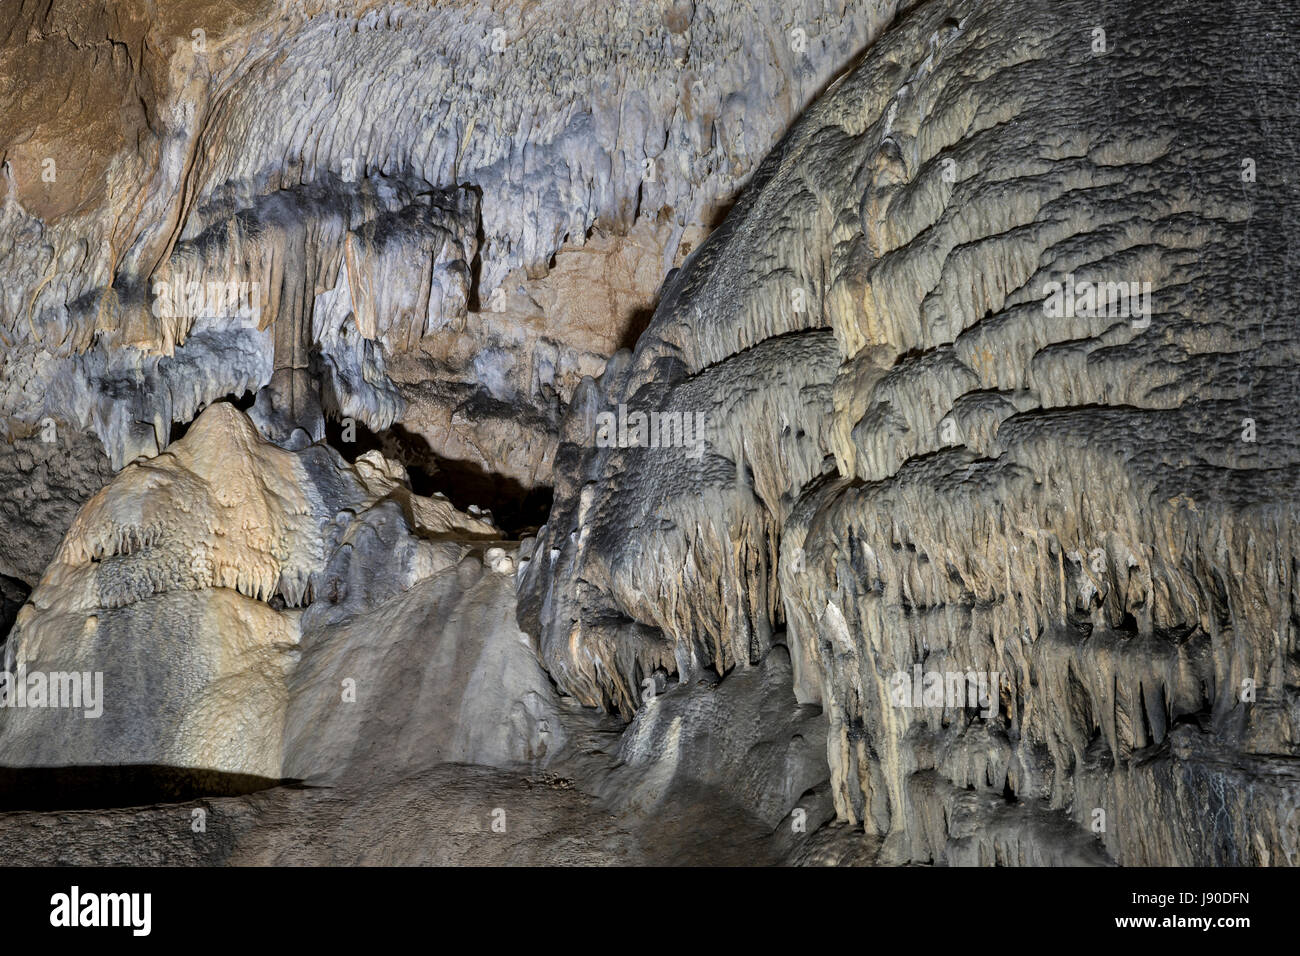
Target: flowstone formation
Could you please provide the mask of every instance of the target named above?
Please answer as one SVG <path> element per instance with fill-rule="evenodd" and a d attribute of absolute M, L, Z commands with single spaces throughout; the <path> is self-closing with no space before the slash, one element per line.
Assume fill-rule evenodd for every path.
<path fill-rule="evenodd" d="M 521 618 L 560 687 L 586 703 L 635 712 L 645 675 L 743 671 L 779 642 L 791 649 L 797 698 L 824 707 L 836 816 L 883 841 L 883 862 L 1058 863 L 1099 856 L 1126 864 L 1272 864 L 1297 862 L 1296 692 L 1297 331 L 1285 278 L 1295 269 L 1296 181 L 1286 171 L 1296 123 L 1279 111 L 1297 74 L 1274 7 L 1227 19 L 1194 3 L 1133 4 L 1109 20 L 1091 3 L 918 3 L 801 117 L 760 168 L 732 214 L 672 281 L 638 346 L 576 400 L 557 469 L 556 505 L 521 581 Z M 702 413 L 710 428 L 704 454 L 642 441 L 602 448 L 589 429 L 595 413 L 616 408 Z"/>
<path fill-rule="evenodd" d="M 0 332 L 4 345 L 0 416 L 10 434 L 27 435 L 46 418 L 99 435 L 116 467 L 167 447 L 172 422 L 189 422 L 205 405 L 273 383 L 281 427 L 322 438 L 322 415 L 350 419 L 378 432 L 399 422 L 440 456 L 531 487 L 548 484 L 559 420 L 576 383 L 637 334 L 663 276 L 702 238 L 788 124 L 892 16 L 898 1 L 666 0 L 628 5 L 554 0 L 500 9 L 483 3 L 257 0 L 151 3 L 60 0 L 52 5 L 10 4 L 0 16 L 0 74 L 7 85 L 0 148 Z M 31 73 L 50 78 L 28 88 Z"/>
<path fill-rule="evenodd" d="M 289 451 L 263 438 L 250 417 L 226 402 L 211 406 L 163 454 L 131 464 L 81 509 L 3 646 L 7 706 L 0 708 L 0 808 L 65 812 L 54 848 L 43 814 L 0 815 L 0 827 L 17 846 L 10 862 L 448 863 L 453 862 L 780 862 L 794 848 L 781 823 L 796 811 L 814 827 L 831 815 L 820 710 L 794 700 L 789 660 L 779 655 L 725 688 L 661 686 L 662 699 L 628 728 L 558 695 L 516 619 L 517 547 L 485 518 L 459 511 L 443 497 L 414 494 L 403 466 L 371 451 L 348 463 L 324 442 Z M 196 798 L 183 806 L 222 818 L 211 841 L 177 847 L 168 830 L 176 803 L 136 812 L 117 808 Z M 496 813 L 508 813 L 521 842 L 499 846 Z M 403 827 L 416 825 L 437 838 L 411 843 Z M 656 815 L 672 811 L 677 828 L 662 834 Z"/>
<path fill-rule="evenodd" d="M 470 550 L 468 542 L 498 537 L 492 525 L 456 511 L 446 500 L 416 497 L 405 487 L 402 469 L 371 453 L 350 467 L 331 449 L 319 443 L 295 454 L 264 441 L 246 415 L 221 402 L 203 413 L 184 437 L 161 456 L 131 464 L 83 507 L 4 643 L 4 671 L 16 681 L 0 724 L 0 748 L 5 766 L 169 766 L 280 779 L 287 708 L 293 710 L 289 679 L 312 646 L 320 622 L 364 609 L 458 563 Z M 54 675 L 78 675 L 87 706 L 58 706 Z M 37 674 L 45 688 L 39 699 L 34 691 Z M 354 684 L 365 675 L 355 668 L 349 675 Z M 330 696 L 342 699 L 336 682 Z"/>
<path fill-rule="evenodd" d="M 210 864 L 511 863 L 1078 865 L 1284 865 L 1300 862 L 1296 515 L 1300 500 L 1300 344 L 1288 277 L 1299 268 L 1295 30 L 1280 0 L 1230 11 L 1193 0 L 911 0 L 547 0 L 526 4 L 291 0 L 74 2 L 9 4 L 0 21 L 0 659 L 0 834 L 9 862 Z"/>

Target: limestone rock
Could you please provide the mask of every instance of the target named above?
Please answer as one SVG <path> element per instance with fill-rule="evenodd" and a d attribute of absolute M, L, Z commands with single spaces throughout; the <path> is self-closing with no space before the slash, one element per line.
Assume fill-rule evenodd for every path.
<path fill-rule="evenodd" d="M 48 419 L 34 434 L 0 444 L 0 574 L 23 581 L 30 591 L 49 563 L 79 508 L 112 478 L 113 471 L 98 440 Z"/>
<path fill-rule="evenodd" d="M 302 620 L 301 660 L 288 681 L 289 705 L 285 728 L 283 776 L 312 782 L 383 773 L 394 765 L 413 773 L 443 763 L 471 763 L 489 766 L 545 765 L 568 745 L 556 695 L 538 664 L 534 645 L 516 626 L 513 577 L 485 567 L 483 557 L 471 555 L 383 602 L 373 601 L 374 609 L 336 623 L 309 608 Z"/>
<path fill-rule="evenodd" d="M 504 345 L 495 315 L 520 311 L 547 330 L 515 361 L 521 409 L 545 415 L 572 371 L 606 358 L 636 320 L 620 303 L 651 298 L 659 279 L 714 222 L 791 119 L 892 16 L 898 0 L 762 2 L 657 0 L 628 7 L 548 1 L 525 10 L 498 11 L 479 3 L 263 2 L 172 4 L 162 17 L 144 0 L 121 4 L 19 6 L 0 19 L 4 75 L 21 76 L 33 58 L 93 76 L 102 86 L 93 96 L 62 89 L 63 78 L 31 97 L 6 97 L 5 128 L 25 131 L 0 139 L 0 328 L 6 352 L 0 371 L 0 417 L 29 425 L 47 415 L 97 432 L 117 467 L 166 447 L 169 425 L 226 396 L 259 390 L 278 370 L 315 367 L 324 411 L 384 430 L 406 410 L 403 390 L 384 371 L 396 355 L 431 337 L 431 353 L 470 352 L 445 371 L 448 385 L 478 386 L 478 360 Z M 582 306 L 537 314 L 577 278 L 620 311 L 595 318 Z M 434 450 L 458 460 L 471 433 L 460 427 Z M 543 440 L 519 470 L 548 473 Z M 414 425 L 435 437 L 455 404 Z M 555 263 L 558 282 L 531 285 Z M 594 322 L 601 334 L 584 342 L 581 328 Z"/>
<path fill-rule="evenodd" d="M 653 320 L 627 363 L 613 363 L 573 416 L 623 405 L 649 413 L 698 408 L 710 424 L 707 448 L 604 448 L 585 428 L 565 425 L 555 508 L 521 580 L 521 616 L 562 690 L 628 713 L 640 705 L 640 677 L 658 667 L 686 677 L 756 664 L 775 642 L 789 646 L 798 698 L 825 707 L 836 814 L 882 841 L 884 861 L 1071 862 L 1095 855 L 1093 832 L 1112 860 L 1148 864 L 1296 863 L 1288 764 L 1295 756 L 1297 699 L 1292 690 L 1293 520 L 1297 503 L 1295 321 L 1278 277 L 1292 272 L 1297 187 L 1283 178 L 1243 188 L 1243 156 L 1280 170 L 1287 162 L 1271 129 L 1296 69 L 1264 16 L 1224 20 L 1191 3 L 1136 5 L 1096 51 L 1092 5 L 918 3 L 803 116 L 768 157 L 729 218 L 667 286 Z M 991 680 L 982 703 L 890 696 L 915 670 Z M 1245 56 L 1261 71 L 1248 82 L 1222 81 Z M 1076 294 L 1091 284 L 1115 306 L 1109 311 Z M 1193 818 L 1170 809 L 1180 800 L 1211 802 Z M 1216 65 L 1190 78 L 1182 64 L 1209 56 Z M 1247 815 L 1260 837 L 1236 830 Z"/>
<path fill-rule="evenodd" d="M 1228 9 L 1192 0 L 1100 6 L 1080 0 L 649 0 L 645 3 L 320 0 L 53 2 L 0 12 L 0 479 L 0 622 L 5 672 L 47 675 L 0 715 L 1 838 L 21 862 L 298 863 L 733 863 L 1004 865 L 1272 865 L 1300 863 L 1295 522 L 1300 501 L 1300 348 L 1289 278 L 1298 271 L 1294 19 L 1279 0 Z M 215 809 L 210 839 L 177 841 L 176 815 Z M 82 707 L 30 706 L 71 690 L 75 672 Z M 15 87 L 41 63 L 60 75 Z"/>
<path fill-rule="evenodd" d="M 7 767 L 124 764 L 188 767 L 279 779 L 282 774 L 282 740 L 290 694 L 286 684 L 318 622 L 336 623 L 343 613 L 358 613 L 459 562 L 468 545 L 436 540 L 453 536 L 460 542 L 496 537 L 491 524 L 457 512 L 447 501 L 411 495 L 402 468 L 371 454 L 352 468 L 327 446 L 315 444 L 293 453 L 263 440 L 248 417 L 221 402 L 205 411 L 182 439 L 157 458 L 132 464 L 83 507 L 4 645 L 6 671 L 20 681 L 55 680 L 47 675 L 74 674 L 95 686 L 91 707 L 11 706 L 0 713 L 0 759 Z"/>

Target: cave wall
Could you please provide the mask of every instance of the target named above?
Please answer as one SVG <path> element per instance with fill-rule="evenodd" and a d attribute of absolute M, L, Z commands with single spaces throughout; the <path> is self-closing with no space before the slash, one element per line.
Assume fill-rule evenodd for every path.
<path fill-rule="evenodd" d="M 20 2 L 0 13 L 0 423 L 0 621 L 5 665 L 103 671 L 115 690 L 106 721 L 38 710 L 0 714 L 0 762 L 12 767 L 147 764 L 337 784 L 334 797 L 304 797 L 329 837 L 310 847 L 285 793 L 237 809 L 263 819 L 212 858 L 261 861 L 345 859 L 351 817 L 400 818 L 429 786 L 451 793 L 448 813 L 495 787 L 521 793 L 558 766 L 583 794 L 532 800 L 562 858 L 599 858 L 574 832 L 594 820 L 620 860 L 659 859 L 691 831 L 762 844 L 753 859 L 958 864 L 1287 864 L 1297 862 L 1296 659 L 1297 343 L 1293 304 L 1297 74 L 1283 5 L 1017 0 L 744 0 L 495 4 L 290 0 L 98 4 Z M 462 484 L 555 495 L 545 528 L 510 543 L 488 515 L 432 493 L 454 470 Z M 396 837 L 362 858 L 410 863 L 420 855 Z M 797 809 L 820 836 L 796 842 L 784 821 Z M 677 828 L 656 844 L 646 821 L 676 814 Z M 366 692 L 339 710 L 348 680 Z"/>
<path fill-rule="evenodd" d="M 632 6 L 548 1 L 504 9 L 473 3 L 323 3 L 301 0 L 171 3 L 161 17 L 147 3 L 81 4 L 11 4 L 0 20 L 3 72 L 11 88 L 0 147 L 0 331 L 5 345 L 0 412 L 9 433 L 28 434 L 47 418 L 98 434 L 116 468 L 166 447 L 172 422 L 188 422 L 209 402 L 263 388 L 277 372 L 310 371 L 317 395 L 279 388 L 289 419 L 319 439 L 321 414 L 354 419 L 377 432 L 399 420 L 444 457 L 508 474 L 527 487 L 547 484 L 560 416 L 575 386 L 637 330 L 663 276 L 712 227 L 789 122 L 894 13 L 896 0 L 864 3 L 664 0 Z M 27 89 L 23 72 L 37 68 L 62 77 L 47 87 Z M 91 90 L 68 85 L 68 74 L 95 76 Z"/>
<path fill-rule="evenodd" d="M 668 285 L 645 335 L 572 407 L 555 509 L 521 581 L 521 618 L 560 685 L 586 702 L 636 712 L 645 673 L 745 669 L 779 642 L 791 649 L 798 697 L 825 707 L 836 814 L 884 840 L 886 860 L 1063 863 L 1094 838 L 1122 864 L 1263 864 L 1295 861 L 1295 675 L 1296 329 L 1286 277 L 1294 270 L 1297 187 L 1285 159 L 1295 145 L 1293 58 L 1276 35 L 1279 7 L 1227 14 L 1192 3 L 1138 3 L 1100 12 L 1094 3 L 918 3 L 798 120 L 760 168 L 731 215 Z M 593 421 L 615 406 L 663 412 L 688 408 L 709 422 L 707 447 L 603 447 Z M 1055 308 L 1052 284 L 1138 282 L 1130 309 Z M 896 694 L 899 677 L 984 674 L 995 689 L 975 699 Z"/>

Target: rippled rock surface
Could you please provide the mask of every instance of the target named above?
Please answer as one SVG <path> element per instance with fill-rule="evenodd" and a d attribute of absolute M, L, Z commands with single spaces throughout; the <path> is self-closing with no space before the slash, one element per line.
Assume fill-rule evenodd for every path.
<path fill-rule="evenodd" d="M 1269 12 L 1229 22 L 1193 3 L 1130 5 L 1120 21 L 1100 24 L 1092 4 L 923 4 L 912 9 L 798 121 L 766 160 L 730 217 L 674 278 L 637 348 L 593 386 L 561 452 L 556 507 L 523 579 L 520 615 L 560 685 L 586 703 L 635 712 L 643 676 L 658 669 L 684 675 L 752 666 L 777 642 L 791 649 L 798 699 L 825 707 L 836 816 L 883 839 L 885 859 L 990 863 L 1069 862 L 1095 833 L 1109 858 L 1127 864 L 1266 864 L 1296 861 L 1295 526 L 1297 495 L 1295 324 L 1286 277 L 1295 268 L 1296 183 L 1283 172 L 1294 123 L 1279 113 L 1296 70 Z M 698 412 L 709 424 L 708 447 L 599 447 L 592 412 L 617 407 Z M 979 675 L 994 691 L 922 694 L 934 675 Z"/>
<path fill-rule="evenodd" d="M 82 707 L 0 707 L 0 834 L 19 862 L 314 863 L 741 863 L 1007 865 L 1285 865 L 1300 862 L 1296 622 L 1300 391 L 1295 310 L 1298 80 L 1294 18 L 1280 1 L 1232 8 L 1185 0 L 1102 6 L 1082 0 L 669 0 L 524 4 L 279 0 L 55 3 L 0 14 L 0 214 L 0 656 L 8 673 L 85 674 L 96 696 Z M 210 837 L 186 829 L 194 811 L 212 814 Z"/>

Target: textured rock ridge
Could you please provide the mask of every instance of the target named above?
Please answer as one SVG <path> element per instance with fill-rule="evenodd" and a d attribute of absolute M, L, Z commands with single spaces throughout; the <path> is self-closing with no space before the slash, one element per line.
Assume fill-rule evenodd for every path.
<path fill-rule="evenodd" d="M 385 373 L 396 354 L 428 349 L 443 385 L 441 398 L 424 393 L 412 426 L 448 458 L 504 457 L 523 441 L 532 449 L 512 465 L 516 479 L 545 481 L 559 410 L 580 378 L 610 354 L 663 274 L 714 220 L 788 124 L 824 84 L 894 15 L 896 0 L 869 3 L 663 0 L 635 5 L 544 3 L 500 10 L 474 3 L 396 3 L 247 0 L 238 4 L 180 3 L 160 18 L 143 2 L 80 11 L 73 3 L 18 4 L 0 20 L 7 64 L 17 73 L 32 51 L 83 70 L 89 57 L 105 81 L 126 89 L 118 123 L 98 117 L 89 125 L 71 122 L 72 105 L 88 114 L 114 106 L 73 90 L 62 103 L 13 98 L 9 120 L 26 132 L 1 141 L 0 326 L 5 345 L 0 411 L 10 431 L 24 434 L 46 416 L 98 433 L 117 467 L 166 447 L 171 421 L 188 421 L 210 402 L 265 387 L 277 370 L 315 366 L 324 412 L 384 430 L 406 410 L 401 386 Z M 536 320 L 552 290 L 540 281 L 561 250 L 578 250 L 592 238 L 651 279 L 623 280 L 580 258 L 628 315 L 553 310 L 541 329 L 495 328 L 486 312 Z M 468 389 L 535 415 L 489 442 L 457 418 Z M 293 395 L 291 414 L 319 439 L 312 397 Z"/>
<path fill-rule="evenodd" d="M 1090 844 L 1121 863 L 1295 863 L 1294 527 L 1297 485 L 1295 329 L 1282 276 L 1294 269 L 1295 183 L 1282 172 L 1295 124 L 1278 114 L 1295 66 L 1271 28 L 1281 10 L 1228 20 L 1190 3 L 1131 4 L 1111 19 L 1087 3 L 918 4 L 804 114 L 760 168 L 729 218 L 670 283 L 644 337 L 572 411 L 618 406 L 669 409 L 689 395 L 711 424 L 707 451 L 601 448 L 581 422 L 558 452 L 557 505 L 521 581 L 521 619 L 562 687 L 587 702 L 635 710 L 643 675 L 749 666 L 776 640 L 791 648 L 798 698 L 824 706 L 838 818 L 885 839 L 885 859 L 1016 863 L 1077 861 Z M 891 703 L 893 680 L 921 671 L 992 674 L 997 690 L 979 707 Z M 1053 288 L 1136 282 L 1123 311 L 1052 306 Z M 1264 84 L 1236 79 L 1246 62 L 1263 69 Z M 1273 169 L 1267 188 L 1243 171 Z"/>
<path fill-rule="evenodd" d="M 1300 862 L 1300 592 L 1300 334 L 1289 277 L 1300 271 L 1297 29 L 1283 0 L 1232 6 L 1196 0 L 648 0 L 644 3 L 325 0 L 13 0 L 0 17 L 0 830 L 21 862 L 302 863 L 607 862 L 998 865 L 1288 865 Z M 210 836 L 175 836 L 176 818 L 214 810 Z"/>
<path fill-rule="evenodd" d="M 370 452 L 351 467 L 322 443 L 294 453 L 264 441 L 248 417 L 224 402 L 205 410 L 184 438 L 162 455 L 130 465 L 84 506 L 23 609 L 4 647 L 5 670 L 9 675 L 98 674 L 103 686 L 93 718 L 82 708 L 45 706 L 7 707 L 0 718 L 0 758 L 6 766 L 162 765 L 279 778 L 289 679 L 320 620 L 336 624 L 345 609 L 354 614 L 458 563 L 471 549 L 469 542 L 494 539 L 498 533 L 488 522 L 459 513 L 445 500 L 411 495 L 402 468 Z"/>

